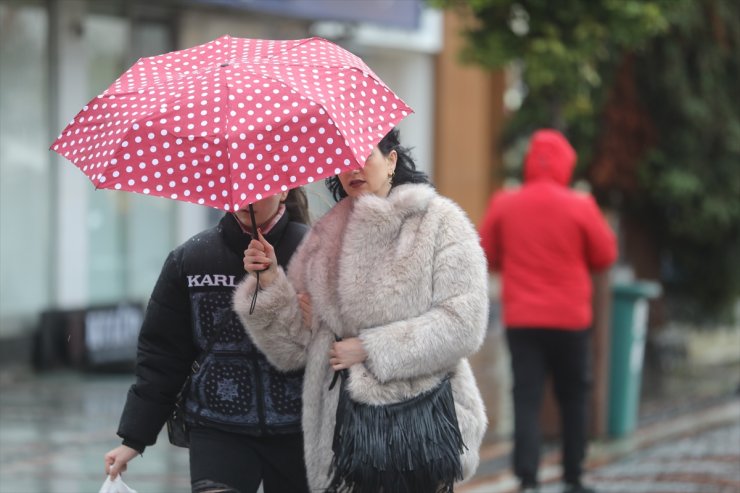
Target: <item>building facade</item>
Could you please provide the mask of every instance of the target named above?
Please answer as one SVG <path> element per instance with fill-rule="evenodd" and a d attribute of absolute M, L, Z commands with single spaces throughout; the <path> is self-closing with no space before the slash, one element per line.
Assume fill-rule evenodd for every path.
<path fill-rule="evenodd" d="M 139 58 L 193 46 L 227 34 L 238 37 L 288 39 L 321 36 L 334 41 L 360 56 L 416 112 L 400 124 L 404 143 L 411 147 L 420 167 L 430 174 L 441 192 L 459 202 L 477 222 L 492 187 L 492 169 L 497 163 L 492 143 L 501 119 L 501 77 L 460 65 L 457 53 L 460 46 L 455 18 L 424 6 L 423 0 L 367 0 L 351 2 L 280 0 L 196 0 L 184 1 L 0 0 L 0 354 L 15 357 L 29 353 L 32 345 L 28 338 L 38 330 L 42 313 L 132 303 L 142 306 L 147 300 L 168 251 L 197 232 L 217 222 L 222 212 L 159 198 L 97 189 L 71 164 L 48 149 L 52 141 L 87 101 L 102 91 Z M 332 204 L 320 182 L 309 189 L 312 212 L 318 217 Z"/>

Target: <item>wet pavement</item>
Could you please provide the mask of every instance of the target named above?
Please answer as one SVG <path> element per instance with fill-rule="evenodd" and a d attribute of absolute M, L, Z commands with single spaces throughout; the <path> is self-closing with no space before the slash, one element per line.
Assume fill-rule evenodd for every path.
<path fill-rule="evenodd" d="M 585 468 L 585 481 L 601 493 L 740 493 L 740 372 L 740 362 L 726 365 L 675 369 L 669 371 L 646 367 L 643 376 L 637 430 L 619 439 L 608 438 L 591 441 Z M 456 489 L 456 493 L 516 493 L 519 485 L 509 470 L 510 441 L 503 441 L 482 450 L 482 462 L 477 474 L 469 483 Z M 541 493 L 560 493 L 562 473 L 557 443 L 546 443 L 543 449 L 542 465 L 540 469 Z"/>
<path fill-rule="evenodd" d="M 104 479 L 103 454 L 120 443 L 115 431 L 132 376 L 117 374 L 91 374 L 57 370 L 37 375 L 28 374 L 10 379 L 0 379 L 0 493 L 97 493 Z M 589 455 L 587 480 L 602 493 L 632 492 L 643 493 L 719 493 L 740 492 L 740 399 L 729 384 L 711 390 L 699 380 L 690 400 L 685 392 L 662 393 L 661 386 L 650 384 L 653 400 L 648 399 L 642 406 L 639 428 L 635 433 L 621 440 L 604 440 L 593 443 Z M 157 445 L 146 450 L 144 456 L 133 460 L 124 476 L 126 482 L 140 493 L 168 493 L 189 491 L 188 451 L 171 446 L 163 433 Z M 457 493 L 510 493 L 516 491 L 516 483 L 508 470 L 509 442 L 502 441 L 483 450 L 483 460 L 477 476 L 469 484 L 457 489 Z M 557 450 L 552 446 L 543 456 L 543 493 L 560 492 Z M 685 383 L 689 380 L 685 375 L 677 379 Z"/>
<path fill-rule="evenodd" d="M 3 385 L 0 389 L 0 493 L 97 493 L 105 478 L 103 459 L 104 453 L 121 443 L 115 433 L 128 388 L 134 379 L 128 375 L 90 375 L 69 371 L 57 371 L 39 376 L 28 376 Z M 170 446 L 165 435 L 160 435 L 157 446 L 146 449 L 143 457 L 136 458 L 129 465 L 129 471 L 123 476 L 128 485 L 141 493 L 189 491 L 188 455 L 186 450 Z"/>
<path fill-rule="evenodd" d="M 603 493 L 615 493 L 627 491 L 637 493 L 737 493 L 740 489 L 740 419 L 733 423 L 667 443 L 654 446 L 634 453 L 624 459 L 592 471 L 590 475 L 590 483 Z"/>
<path fill-rule="evenodd" d="M 638 429 L 634 436 L 620 440 L 597 442 L 592 447 L 586 469 L 585 482 L 600 493 L 740 493 L 740 399 L 731 398 L 721 403 L 715 403 L 704 409 Z M 516 480 L 504 464 L 499 471 L 476 479 L 458 489 L 458 493 L 514 493 L 518 491 Z M 539 493 L 560 493 L 562 489 L 558 453 L 545 454 L 540 472 L 543 483 Z M 500 456 L 508 463 L 506 453 Z"/>

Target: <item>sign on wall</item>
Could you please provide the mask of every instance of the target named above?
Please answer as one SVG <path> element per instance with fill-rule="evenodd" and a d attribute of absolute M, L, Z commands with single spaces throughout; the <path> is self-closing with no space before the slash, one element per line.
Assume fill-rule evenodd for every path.
<path fill-rule="evenodd" d="M 96 365 L 128 361 L 134 361 L 136 354 L 138 335 L 143 319 L 143 311 L 139 305 L 119 305 L 115 307 L 92 309 L 85 314 L 84 334 L 85 338 L 85 347 L 87 354 L 87 364 Z"/>

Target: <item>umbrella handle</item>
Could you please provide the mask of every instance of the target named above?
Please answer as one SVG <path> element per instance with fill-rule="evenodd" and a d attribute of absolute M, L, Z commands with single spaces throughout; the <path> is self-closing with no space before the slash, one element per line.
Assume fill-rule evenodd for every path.
<path fill-rule="evenodd" d="M 256 275 L 256 282 L 255 291 L 254 291 L 252 300 L 250 305 L 249 314 L 253 314 L 256 304 L 257 295 L 260 288 L 259 281 L 259 272 L 257 272 Z"/>
<path fill-rule="evenodd" d="M 253 314 L 256 304 L 257 295 L 260 288 L 260 271 L 255 271 L 256 279 L 256 284 L 255 289 L 252 300 L 250 305 L 249 314 Z M 249 211 L 252 229 L 252 239 L 258 239 L 258 232 L 253 205 L 250 203 L 248 207 Z"/>
<path fill-rule="evenodd" d="M 250 203 L 248 207 L 251 222 L 252 230 L 252 237 L 255 239 L 259 238 L 258 237 L 258 233 L 253 204 Z"/>
<path fill-rule="evenodd" d="M 252 238 L 257 240 L 258 236 L 258 232 L 253 205 L 250 203 L 248 207 L 251 222 L 252 230 Z M 249 312 L 250 316 L 254 311 L 256 304 L 257 293 L 260 289 L 260 285 L 259 280 L 261 271 L 256 271 L 255 273 L 256 277 L 256 286 L 251 303 Z M 268 267 L 262 270 L 262 271 L 266 271 L 270 268 Z"/>

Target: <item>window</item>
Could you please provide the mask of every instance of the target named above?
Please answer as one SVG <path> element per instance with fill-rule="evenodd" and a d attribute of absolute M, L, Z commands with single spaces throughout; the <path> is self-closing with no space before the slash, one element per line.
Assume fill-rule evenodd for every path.
<path fill-rule="evenodd" d="M 88 193 L 89 275 L 89 304 L 109 303 L 124 300 L 142 301 L 147 299 L 153 287 L 167 253 L 175 241 L 175 203 L 167 199 L 107 190 L 96 190 L 91 186 Z M 167 24 L 151 21 L 130 23 L 128 18 L 91 14 L 86 17 L 84 30 L 88 52 L 90 96 L 102 92 L 140 57 L 172 51 L 170 30 Z"/>
<path fill-rule="evenodd" d="M 51 181 L 49 170 L 49 117 L 47 95 L 47 13 L 45 8 L 34 6 L 17 6 L 0 3 L 0 119 L 0 317 L 4 319 L 26 316 L 48 305 L 51 292 L 47 274 L 51 267 L 50 225 Z M 0 335 L 8 325 L 0 323 Z"/>

